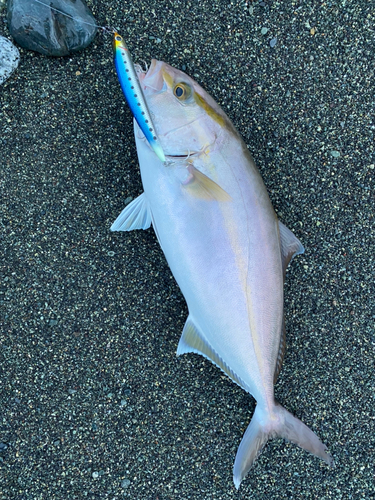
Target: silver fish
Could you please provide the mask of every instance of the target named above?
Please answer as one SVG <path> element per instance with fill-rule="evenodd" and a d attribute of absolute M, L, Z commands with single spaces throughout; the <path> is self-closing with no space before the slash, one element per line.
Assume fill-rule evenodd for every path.
<path fill-rule="evenodd" d="M 126 207 L 111 227 L 114 232 L 149 228 L 151 223 L 174 276 L 187 302 L 189 313 L 177 350 L 178 355 L 191 352 L 198 353 L 209 359 L 258 401 L 255 412 L 239 446 L 234 464 L 233 479 L 237 488 L 269 438 L 284 437 L 332 465 L 334 461 L 316 434 L 274 400 L 274 384 L 281 368 L 285 343 L 283 312 L 283 287 L 286 268 L 293 257 L 304 251 L 302 244 L 277 218 L 258 170 L 243 141 L 222 109 L 193 79 L 163 62 L 153 60 L 147 73 L 137 71 L 167 162 L 161 163 L 135 122 L 134 129 L 144 193 Z"/>

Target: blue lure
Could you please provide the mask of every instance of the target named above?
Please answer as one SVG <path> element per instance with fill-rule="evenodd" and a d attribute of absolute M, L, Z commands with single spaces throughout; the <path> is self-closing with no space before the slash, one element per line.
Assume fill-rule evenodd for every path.
<path fill-rule="evenodd" d="M 167 161 L 159 140 L 146 103 L 129 51 L 122 37 L 116 32 L 114 32 L 113 46 L 114 52 L 114 61 L 120 84 L 128 104 L 139 126 L 156 155 L 163 162 Z"/>

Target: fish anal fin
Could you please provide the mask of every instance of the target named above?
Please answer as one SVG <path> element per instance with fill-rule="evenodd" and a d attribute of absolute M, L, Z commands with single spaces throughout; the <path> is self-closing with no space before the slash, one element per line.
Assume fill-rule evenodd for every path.
<path fill-rule="evenodd" d="M 195 197 L 200 199 L 222 201 L 231 201 L 232 199 L 229 194 L 214 181 L 194 167 L 193 165 L 189 165 L 187 169 L 190 175 L 186 181 L 182 183 L 182 186 L 189 191 L 189 193 Z"/>
<path fill-rule="evenodd" d="M 287 267 L 290 262 L 296 255 L 304 253 L 304 247 L 296 236 L 283 224 L 279 220 L 279 230 L 280 236 L 281 252 L 283 271 L 284 279 Z"/>
<path fill-rule="evenodd" d="M 137 229 L 148 229 L 151 224 L 151 215 L 147 200 L 145 193 L 143 193 L 126 206 L 111 226 L 111 231 L 129 231 Z"/>
<path fill-rule="evenodd" d="M 225 373 L 231 380 L 250 393 L 249 387 L 245 383 L 225 362 L 217 352 L 213 348 L 207 340 L 204 335 L 196 325 L 190 314 L 184 327 L 177 349 L 177 356 L 187 353 L 196 353 L 201 355 L 208 359 Z"/>
<path fill-rule="evenodd" d="M 285 319 L 283 316 L 282 328 L 280 337 L 280 341 L 278 354 L 276 362 L 275 370 L 274 375 L 274 384 L 276 384 L 277 379 L 281 370 L 281 369 L 283 362 L 286 346 L 286 338 L 285 323 Z"/>

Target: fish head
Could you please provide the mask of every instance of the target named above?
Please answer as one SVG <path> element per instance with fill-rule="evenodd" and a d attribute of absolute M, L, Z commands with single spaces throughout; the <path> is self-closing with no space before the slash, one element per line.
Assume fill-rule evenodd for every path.
<path fill-rule="evenodd" d="M 218 139 L 222 133 L 223 129 L 233 129 L 232 124 L 220 107 L 208 93 L 190 77 L 183 72 L 176 69 L 164 62 L 153 59 L 150 67 L 146 73 L 138 69 L 138 75 L 146 101 L 156 128 L 164 153 L 170 157 L 184 157 L 212 151 L 218 144 Z"/>

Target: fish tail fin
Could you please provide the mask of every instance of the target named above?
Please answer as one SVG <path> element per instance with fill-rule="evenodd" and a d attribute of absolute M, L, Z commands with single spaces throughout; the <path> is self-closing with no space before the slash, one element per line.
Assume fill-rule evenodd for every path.
<path fill-rule="evenodd" d="M 269 439 L 277 437 L 282 437 L 294 443 L 325 461 L 329 465 L 334 466 L 334 462 L 331 456 L 327 452 L 325 446 L 314 432 L 280 405 L 276 404 L 271 412 L 266 412 L 257 405 L 252 419 L 243 437 L 238 449 L 235 460 L 233 472 L 233 478 L 235 486 L 238 489 L 242 480 L 252 466 L 258 456 Z"/>

